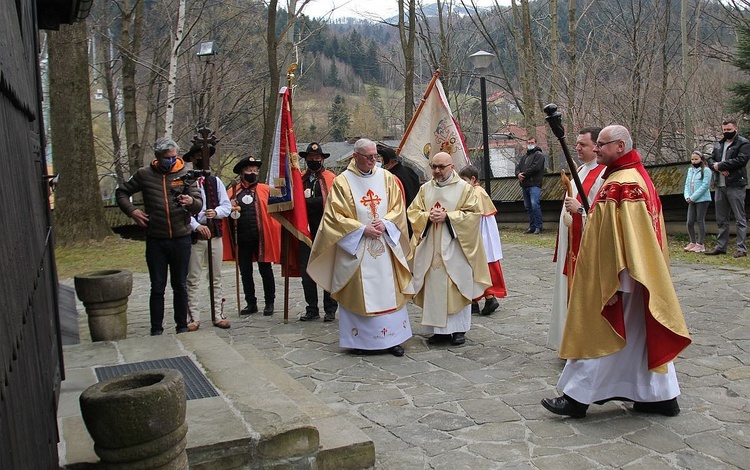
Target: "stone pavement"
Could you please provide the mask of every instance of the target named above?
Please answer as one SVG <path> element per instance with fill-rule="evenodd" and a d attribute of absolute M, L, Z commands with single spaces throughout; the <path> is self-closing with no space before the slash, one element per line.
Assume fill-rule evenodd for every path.
<path fill-rule="evenodd" d="M 634 413 L 628 405 L 615 402 L 590 408 L 586 419 L 577 420 L 556 416 L 541 408 L 540 398 L 556 396 L 555 385 L 564 363 L 545 345 L 553 283 L 552 253 L 549 249 L 505 244 L 503 266 L 509 293 L 493 316 L 474 316 L 465 346 L 427 346 L 425 332 L 419 324 L 419 308 L 409 305 L 414 337 L 405 344 L 406 356 L 377 355 L 355 356 L 338 347 L 338 321 L 332 323 L 296 321 L 305 309 L 299 279 L 290 279 L 289 324 L 283 324 L 283 278 L 277 277 L 276 313 L 269 318 L 258 314 L 239 320 L 235 308 L 234 265 L 224 265 L 224 288 L 232 329 L 221 330 L 204 321 L 200 329 L 209 328 L 236 350 L 251 344 L 341 416 L 363 431 L 375 443 L 376 469 L 485 469 L 508 468 L 560 469 L 610 468 L 645 469 L 687 468 L 692 469 L 750 468 L 750 270 L 732 268 L 730 257 L 725 268 L 680 262 L 672 262 L 673 279 L 694 342 L 675 363 L 682 392 L 679 402 L 683 413 L 672 418 Z M 128 338 L 148 336 L 148 277 L 137 273 L 129 305 Z M 88 342 L 85 314 L 81 313 L 81 342 Z M 164 333 L 172 332 L 174 327 L 168 313 Z"/>

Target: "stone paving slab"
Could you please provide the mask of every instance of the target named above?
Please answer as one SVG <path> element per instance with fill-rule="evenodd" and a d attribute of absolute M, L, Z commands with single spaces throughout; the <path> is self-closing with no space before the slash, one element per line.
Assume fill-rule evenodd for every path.
<path fill-rule="evenodd" d="M 464 347 L 426 345 L 427 332 L 419 325 L 420 309 L 408 306 L 415 336 L 404 345 L 407 354 L 400 359 L 389 355 L 355 356 L 337 347 L 338 322 L 300 322 L 296 320 L 305 310 L 299 279 L 290 280 L 289 323 L 281 320 L 283 281 L 275 265 L 277 291 L 276 314 L 270 317 L 255 315 L 243 319 L 231 314 L 232 329 L 213 331 L 242 354 L 243 345 L 250 345 L 340 416 L 357 427 L 375 442 L 376 469 L 575 469 L 598 468 L 655 469 L 665 468 L 708 469 L 750 468 L 750 270 L 733 267 L 729 257 L 725 268 L 674 261 L 671 267 L 676 288 L 694 342 L 675 363 L 681 388 L 681 415 L 671 418 L 633 413 L 630 405 L 614 402 L 590 408 L 587 419 L 575 420 L 552 415 L 539 406 L 539 399 L 556 395 L 555 386 L 564 362 L 545 346 L 552 296 L 554 267 L 550 249 L 525 246 L 505 245 L 503 265 L 509 296 L 500 300 L 500 308 L 491 316 L 475 316 Z M 129 337 L 148 336 L 148 276 L 137 275 L 129 306 Z M 228 311 L 236 313 L 233 266 L 225 265 L 223 272 Z M 89 340 L 84 314 L 80 321 L 82 342 Z M 71 359 L 90 362 L 96 357 Z M 200 328 L 212 328 L 208 322 Z"/>

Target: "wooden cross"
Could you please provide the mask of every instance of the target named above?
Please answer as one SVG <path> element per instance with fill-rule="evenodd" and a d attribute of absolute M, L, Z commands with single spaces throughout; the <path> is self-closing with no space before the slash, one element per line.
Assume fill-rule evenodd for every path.
<path fill-rule="evenodd" d="M 194 144 L 201 146 L 201 158 L 203 161 L 203 170 L 210 171 L 210 145 L 216 146 L 218 140 L 212 131 L 204 126 L 198 130 L 198 134 L 195 135 L 191 141 Z"/>

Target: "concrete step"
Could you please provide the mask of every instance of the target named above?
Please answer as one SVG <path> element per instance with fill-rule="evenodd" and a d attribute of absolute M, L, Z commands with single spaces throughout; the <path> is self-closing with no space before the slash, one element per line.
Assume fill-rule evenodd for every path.
<path fill-rule="evenodd" d="M 93 451 L 93 443 L 80 416 L 79 397 L 84 389 L 96 382 L 95 367 L 189 355 L 219 392 L 220 396 L 187 401 L 188 442 L 187 451 L 191 469 L 202 470 L 277 468 L 359 469 L 373 467 L 375 460 L 374 444 L 364 433 L 334 412 L 250 345 L 244 345 L 239 353 L 207 327 L 189 334 L 131 338 L 115 342 L 86 343 L 64 347 L 66 378 L 62 385 L 58 421 L 61 433 L 60 464 L 70 467 L 99 461 Z"/>

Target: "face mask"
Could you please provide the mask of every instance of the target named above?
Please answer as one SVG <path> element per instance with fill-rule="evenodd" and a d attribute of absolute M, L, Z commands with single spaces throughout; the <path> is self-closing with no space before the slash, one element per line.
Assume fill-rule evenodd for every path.
<path fill-rule="evenodd" d="M 251 185 L 257 182 L 258 175 L 254 173 L 243 174 L 243 179 L 249 184 Z"/>
<path fill-rule="evenodd" d="M 308 161 L 307 163 L 307 167 L 310 171 L 315 172 L 316 172 L 321 169 L 322 166 L 322 162 L 318 161 Z"/>
<path fill-rule="evenodd" d="M 536 146 L 534 145 L 527 145 L 527 149 L 530 150 L 536 149 L 535 148 Z"/>
<path fill-rule="evenodd" d="M 696 168 L 702 167 L 701 166 L 701 162 L 697 162 L 699 163 L 692 163 L 692 166 Z"/>
<path fill-rule="evenodd" d="M 727 140 L 731 140 L 736 136 L 736 132 L 734 131 L 732 132 L 725 132 L 723 133 L 723 137 Z"/>
<path fill-rule="evenodd" d="M 164 158 L 160 160 L 158 164 L 160 169 L 165 172 L 169 172 L 173 167 L 176 161 L 176 158 Z"/>
<path fill-rule="evenodd" d="M 375 165 L 376 167 L 381 168 L 382 168 L 382 162 L 376 162 Z"/>

